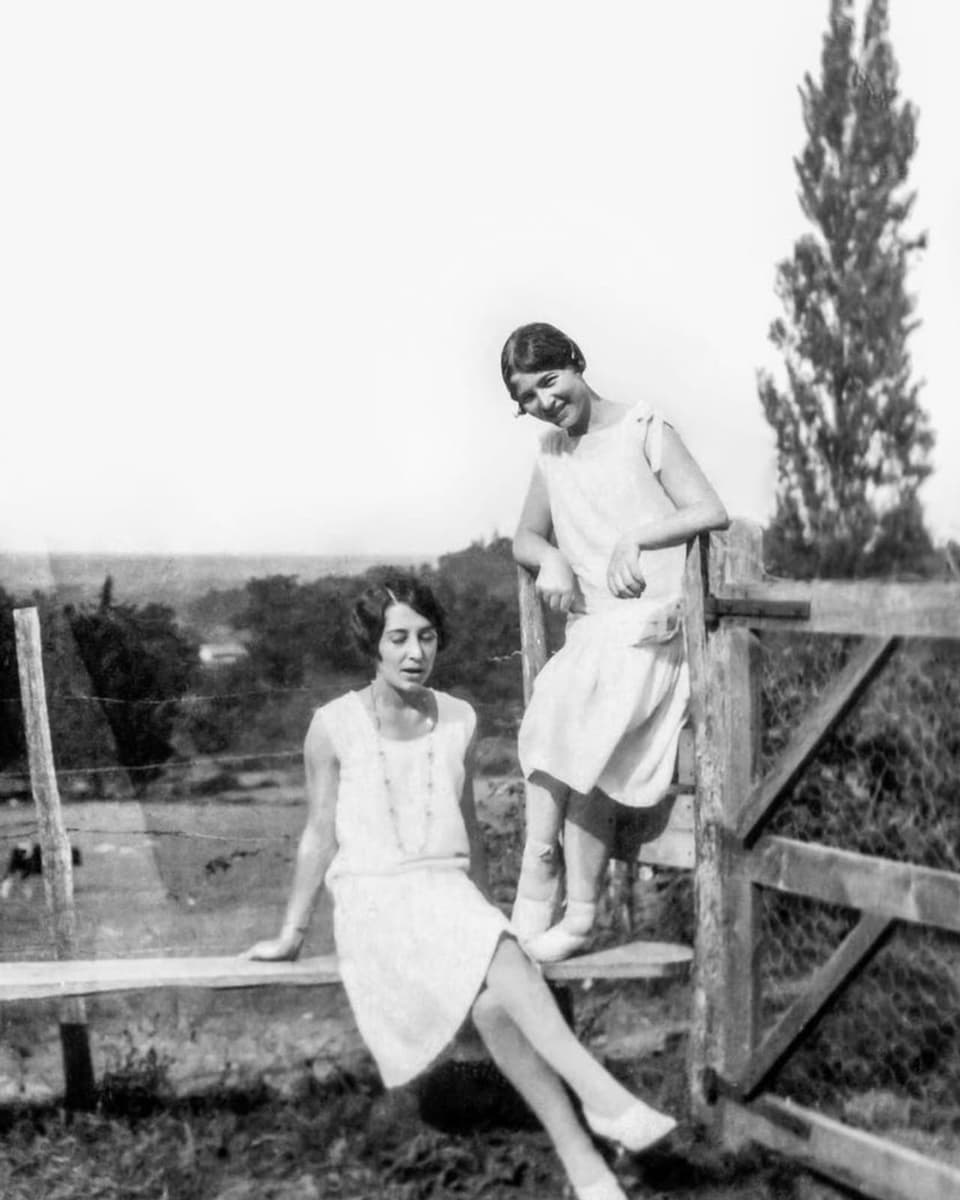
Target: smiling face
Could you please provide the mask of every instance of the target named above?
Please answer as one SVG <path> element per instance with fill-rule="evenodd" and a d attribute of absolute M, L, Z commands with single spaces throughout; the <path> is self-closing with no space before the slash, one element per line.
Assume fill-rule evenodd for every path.
<path fill-rule="evenodd" d="M 383 633 L 378 645 L 377 676 L 385 683 L 399 691 L 407 691 L 424 686 L 433 669 L 438 648 L 438 632 L 431 621 L 406 604 L 398 603 L 389 606 L 385 611 Z"/>
<path fill-rule="evenodd" d="M 577 436 L 585 432 L 589 424 L 591 411 L 590 391 L 579 372 L 570 367 L 532 372 L 517 372 L 511 375 L 509 381 L 510 391 L 520 411 L 566 431 L 570 436 Z"/>

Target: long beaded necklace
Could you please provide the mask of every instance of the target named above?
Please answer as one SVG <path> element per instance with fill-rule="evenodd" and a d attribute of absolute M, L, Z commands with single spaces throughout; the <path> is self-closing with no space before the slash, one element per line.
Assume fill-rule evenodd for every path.
<path fill-rule="evenodd" d="M 438 719 L 434 723 L 426 735 L 427 745 L 427 779 L 424 812 L 423 835 L 419 845 L 415 850 L 406 844 L 402 835 L 399 817 L 394 799 L 382 732 L 382 728 L 375 687 L 371 686 L 371 703 L 384 793 L 391 819 L 398 848 L 407 855 L 416 856 L 422 855 L 428 844 L 432 826 L 434 789 L 434 735 Z"/>

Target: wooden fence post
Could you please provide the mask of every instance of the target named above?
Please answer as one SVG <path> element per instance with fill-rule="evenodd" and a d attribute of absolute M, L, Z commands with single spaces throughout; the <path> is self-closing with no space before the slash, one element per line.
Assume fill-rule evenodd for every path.
<path fill-rule="evenodd" d="M 14 617 L 19 673 L 32 790 L 38 818 L 43 880 L 57 959 L 72 959 L 76 950 L 76 919 L 74 906 L 71 850 L 64 825 L 54 763 L 46 700 L 39 619 L 36 607 L 15 609 Z M 95 1103 L 95 1088 L 84 1001 L 78 997 L 60 1001 L 59 1014 L 65 1085 L 65 1106 L 75 1109 L 91 1109 Z"/>
<path fill-rule="evenodd" d="M 689 1068 L 692 1109 L 699 1120 L 711 1120 L 717 1080 L 737 1078 L 748 1062 L 758 1036 L 758 983 L 754 960 L 758 943 L 755 888 L 742 872 L 742 849 L 730 830 L 750 792 L 759 733 L 758 675 L 755 636 L 749 629 L 722 625 L 707 634 L 703 606 L 708 585 L 732 584 L 762 577 L 762 545 L 760 528 L 736 521 L 726 534 L 712 537 L 709 565 L 704 560 L 704 538 L 693 548 L 689 557 L 686 584 L 686 620 L 697 765 L 696 837 L 697 841 L 695 971 Z"/>
<path fill-rule="evenodd" d="M 536 590 L 533 572 L 522 566 L 518 566 L 518 594 L 524 703 L 529 704 L 536 676 L 546 663 L 549 655 L 543 607 Z"/>

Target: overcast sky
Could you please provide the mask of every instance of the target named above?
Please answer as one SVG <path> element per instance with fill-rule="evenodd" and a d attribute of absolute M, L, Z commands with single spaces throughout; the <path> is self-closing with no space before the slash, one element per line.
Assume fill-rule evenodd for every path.
<path fill-rule="evenodd" d="M 534 421 L 515 421 L 498 375 L 499 348 L 512 327 L 549 319 L 580 341 L 592 385 L 612 400 L 651 402 L 672 418 L 734 514 L 764 520 L 773 509 L 773 442 L 756 397 L 755 369 L 778 362 L 765 337 L 778 308 L 774 269 L 803 228 L 791 159 L 804 144 L 797 87 L 806 69 L 817 74 L 828 0 L 692 0 L 682 3 L 539 0 L 320 2 L 32 3 L 4 4 L 0 18 L 0 150 L 4 171 L 0 256 L 0 550 L 438 554 L 514 527 L 537 436 Z M 957 9 L 938 0 L 891 0 L 891 26 L 902 91 L 921 111 L 911 179 L 919 194 L 912 227 L 929 230 L 930 247 L 910 278 L 923 324 L 911 343 L 937 439 L 936 472 L 923 494 L 935 536 L 960 538 L 960 270 L 960 73 L 956 66 Z"/>

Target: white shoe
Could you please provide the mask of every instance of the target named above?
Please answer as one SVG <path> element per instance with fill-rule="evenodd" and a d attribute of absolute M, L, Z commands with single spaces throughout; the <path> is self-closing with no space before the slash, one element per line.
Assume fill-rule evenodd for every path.
<path fill-rule="evenodd" d="M 563 919 L 557 924 L 527 941 L 524 947 L 531 958 L 544 963 L 558 962 L 567 959 L 584 948 L 588 941 L 593 925 L 596 909 L 596 903 L 586 901 L 568 900 Z"/>
<path fill-rule="evenodd" d="M 575 933 L 566 928 L 562 921 L 543 932 L 524 941 L 524 948 L 531 958 L 542 963 L 553 963 L 562 961 L 574 955 L 583 949 L 587 943 L 590 934 Z"/>
<path fill-rule="evenodd" d="M 599 1136 L 618 1143 L 632 1153 L 638 1154 L 648 1150 L 665 1139 L 675 1130 L 677 1123 L 674 1118 L 651 1107 L 637 1098 L 620 1116 L 613 1118 L 599 1116 L 584 1108 L 583 1115 L 590 1129 Z"/>

